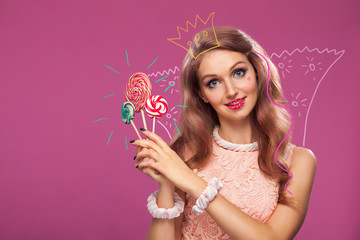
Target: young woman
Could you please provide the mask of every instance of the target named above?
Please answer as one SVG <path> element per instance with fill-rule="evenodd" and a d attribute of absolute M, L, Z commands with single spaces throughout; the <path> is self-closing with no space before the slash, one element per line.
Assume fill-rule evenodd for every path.
<path fill-rule="evenodd" d="M 153 217 L 147 239 L 242 239 L 246 240 L 257 239 L 293 239 L 302 225 L 306 214 L 316 170 L 316 158 L 310 150 L 298 147 L 290 143 L 290 135 L 284 140 L 291 127 L 291 118 L 287 111 L 271 102 L 267 94 L 268 67 L 264 57 L 269 64 L 270 79 L 268 89 L 271 100 L 280 106 L 286 104 L 276 67 L 258 43 L 241 31 L 230 27 L 216 27 L 215 32 L 211 29 L 207 29 L 200 39 L 194 39 L 189 50 L 195 56 L 200 55 L 195 59 L 189 52 L 184 59 L 181 74 L 181 86 L 182 104 L 187 106 L 182 112 L 179 124 L 180 135 L 176 134 L 169 145 L 154 133 L 141 129 L 148 140 L 131 141 L 137 148 L 136 167 L 159 183 L 159 189 L 148 198 L 148 208 Z M 284 187 L 292 175 L 291 181 Z"/>

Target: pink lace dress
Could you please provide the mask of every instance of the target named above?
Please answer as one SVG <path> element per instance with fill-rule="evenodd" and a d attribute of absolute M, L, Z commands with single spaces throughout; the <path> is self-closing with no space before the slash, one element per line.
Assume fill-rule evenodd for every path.
<path fill-rule="evenodd" d="M 214 177 L 217 177 L 224 185 L 220 192 L 223 196 L 238 207 L 244 212 L 250 216 L 264 223 L 268 220 L 276 208 L 279 195 L 279 183 L 276 181 L 268 180 L 260 171 L 257 160 L 258 155 L 258 151 L 250 152 L 236 152 L 225 149 L 221 147 L 213 140 L 213 153 L 210 161 L 205 168 L 200 170 L 196 169 L 193 170 L 196 174 L 208 182 Z M 183 240 L 218 239 L 231 239 L 206 212 L 198 216 L 191 210 L 195 204 L 196 200 L 188 194 L 186 194 L 187 203 L 184 210 L 184 219 L 181 230 Z M 287 166 L 290 166 L 291 157 L 295 144 L 289 144 L 286 153 L 285 161 Z"/>

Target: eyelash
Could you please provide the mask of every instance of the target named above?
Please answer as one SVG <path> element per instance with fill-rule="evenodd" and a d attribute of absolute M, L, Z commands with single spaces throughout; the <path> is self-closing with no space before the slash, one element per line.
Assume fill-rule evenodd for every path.
<path fill-rule="evenodd" d="M 235 69 L 233 73 L 234 74 L 239 71 L 244 73 L 243 74 L 241 77 L 245 75 L 248 69 L 244 68 L 237 68 L 239 69 Z"/>
<path fill-rule="evenodd" d="M 243 73 L 241 77 L 239 77 L 239 78 L 243 77 L 246 73 L 248 69 L 244 68 L 238 68 L 233 71 L 233 75 L 234 75 L 239 72 L 242 72 Z M 215 87 L 211 86 L 211 83 L 219 80 L 215 78 L 213 79 L 212 79 L 205 85 L 210 88 L 214 88 Z"/>

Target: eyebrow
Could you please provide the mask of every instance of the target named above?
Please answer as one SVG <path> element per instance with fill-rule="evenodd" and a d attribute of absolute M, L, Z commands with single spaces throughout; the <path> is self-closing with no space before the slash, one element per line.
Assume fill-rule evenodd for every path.
<path fill-rule="evenodd" d="M 243 61 L 239 61 L 235 63 L 229 70 L 230 71 L 236 66 L 241 63 L 247 63 Z M 207 74 L 209 75 L 204 75 L 206 76 L 202 77 L 201 81 L 202 81 L 207 77 L 215 77 L 218 75 L 212 74 Z"/>

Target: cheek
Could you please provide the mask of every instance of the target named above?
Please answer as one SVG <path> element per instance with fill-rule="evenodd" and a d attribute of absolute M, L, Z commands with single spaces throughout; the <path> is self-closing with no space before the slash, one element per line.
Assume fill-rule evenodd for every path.
<path fill-rule="evenodd" d="M 257 91 L 257 84 L 255 78 L 251 77 L 248 77 L 247 80 L 247 91 L 251 93 L 256 93 Z"/>
<path fill-rule="evenodd" d="M 211 99 L 208 99 L 212 102 L 210 103 L 217 104 L 218 104 L 222 102 L 222 96 L 219 94 L 215 95 L 213 95 L 212 94 Z"/>
<path fill-rule="evenodd" d="M 222 101 L 222 97 L 224 94 L 221 90 L 220 88 L 216 88 L 218 89 L 214 89 L 210 91 L 208 91 L 205 93 L 207 98 L 211 104 L 215 104 L 215 105 L 221 102 Z"/>
<path fill-rule="evenodd" d="M 247 78 L 246 77 L 248 86 L 249 91 L 256 91 L 257 93 L 257 83 L 256 76 L 254 72 L 252 72 L 252 74 L 251 72 Z"/>

